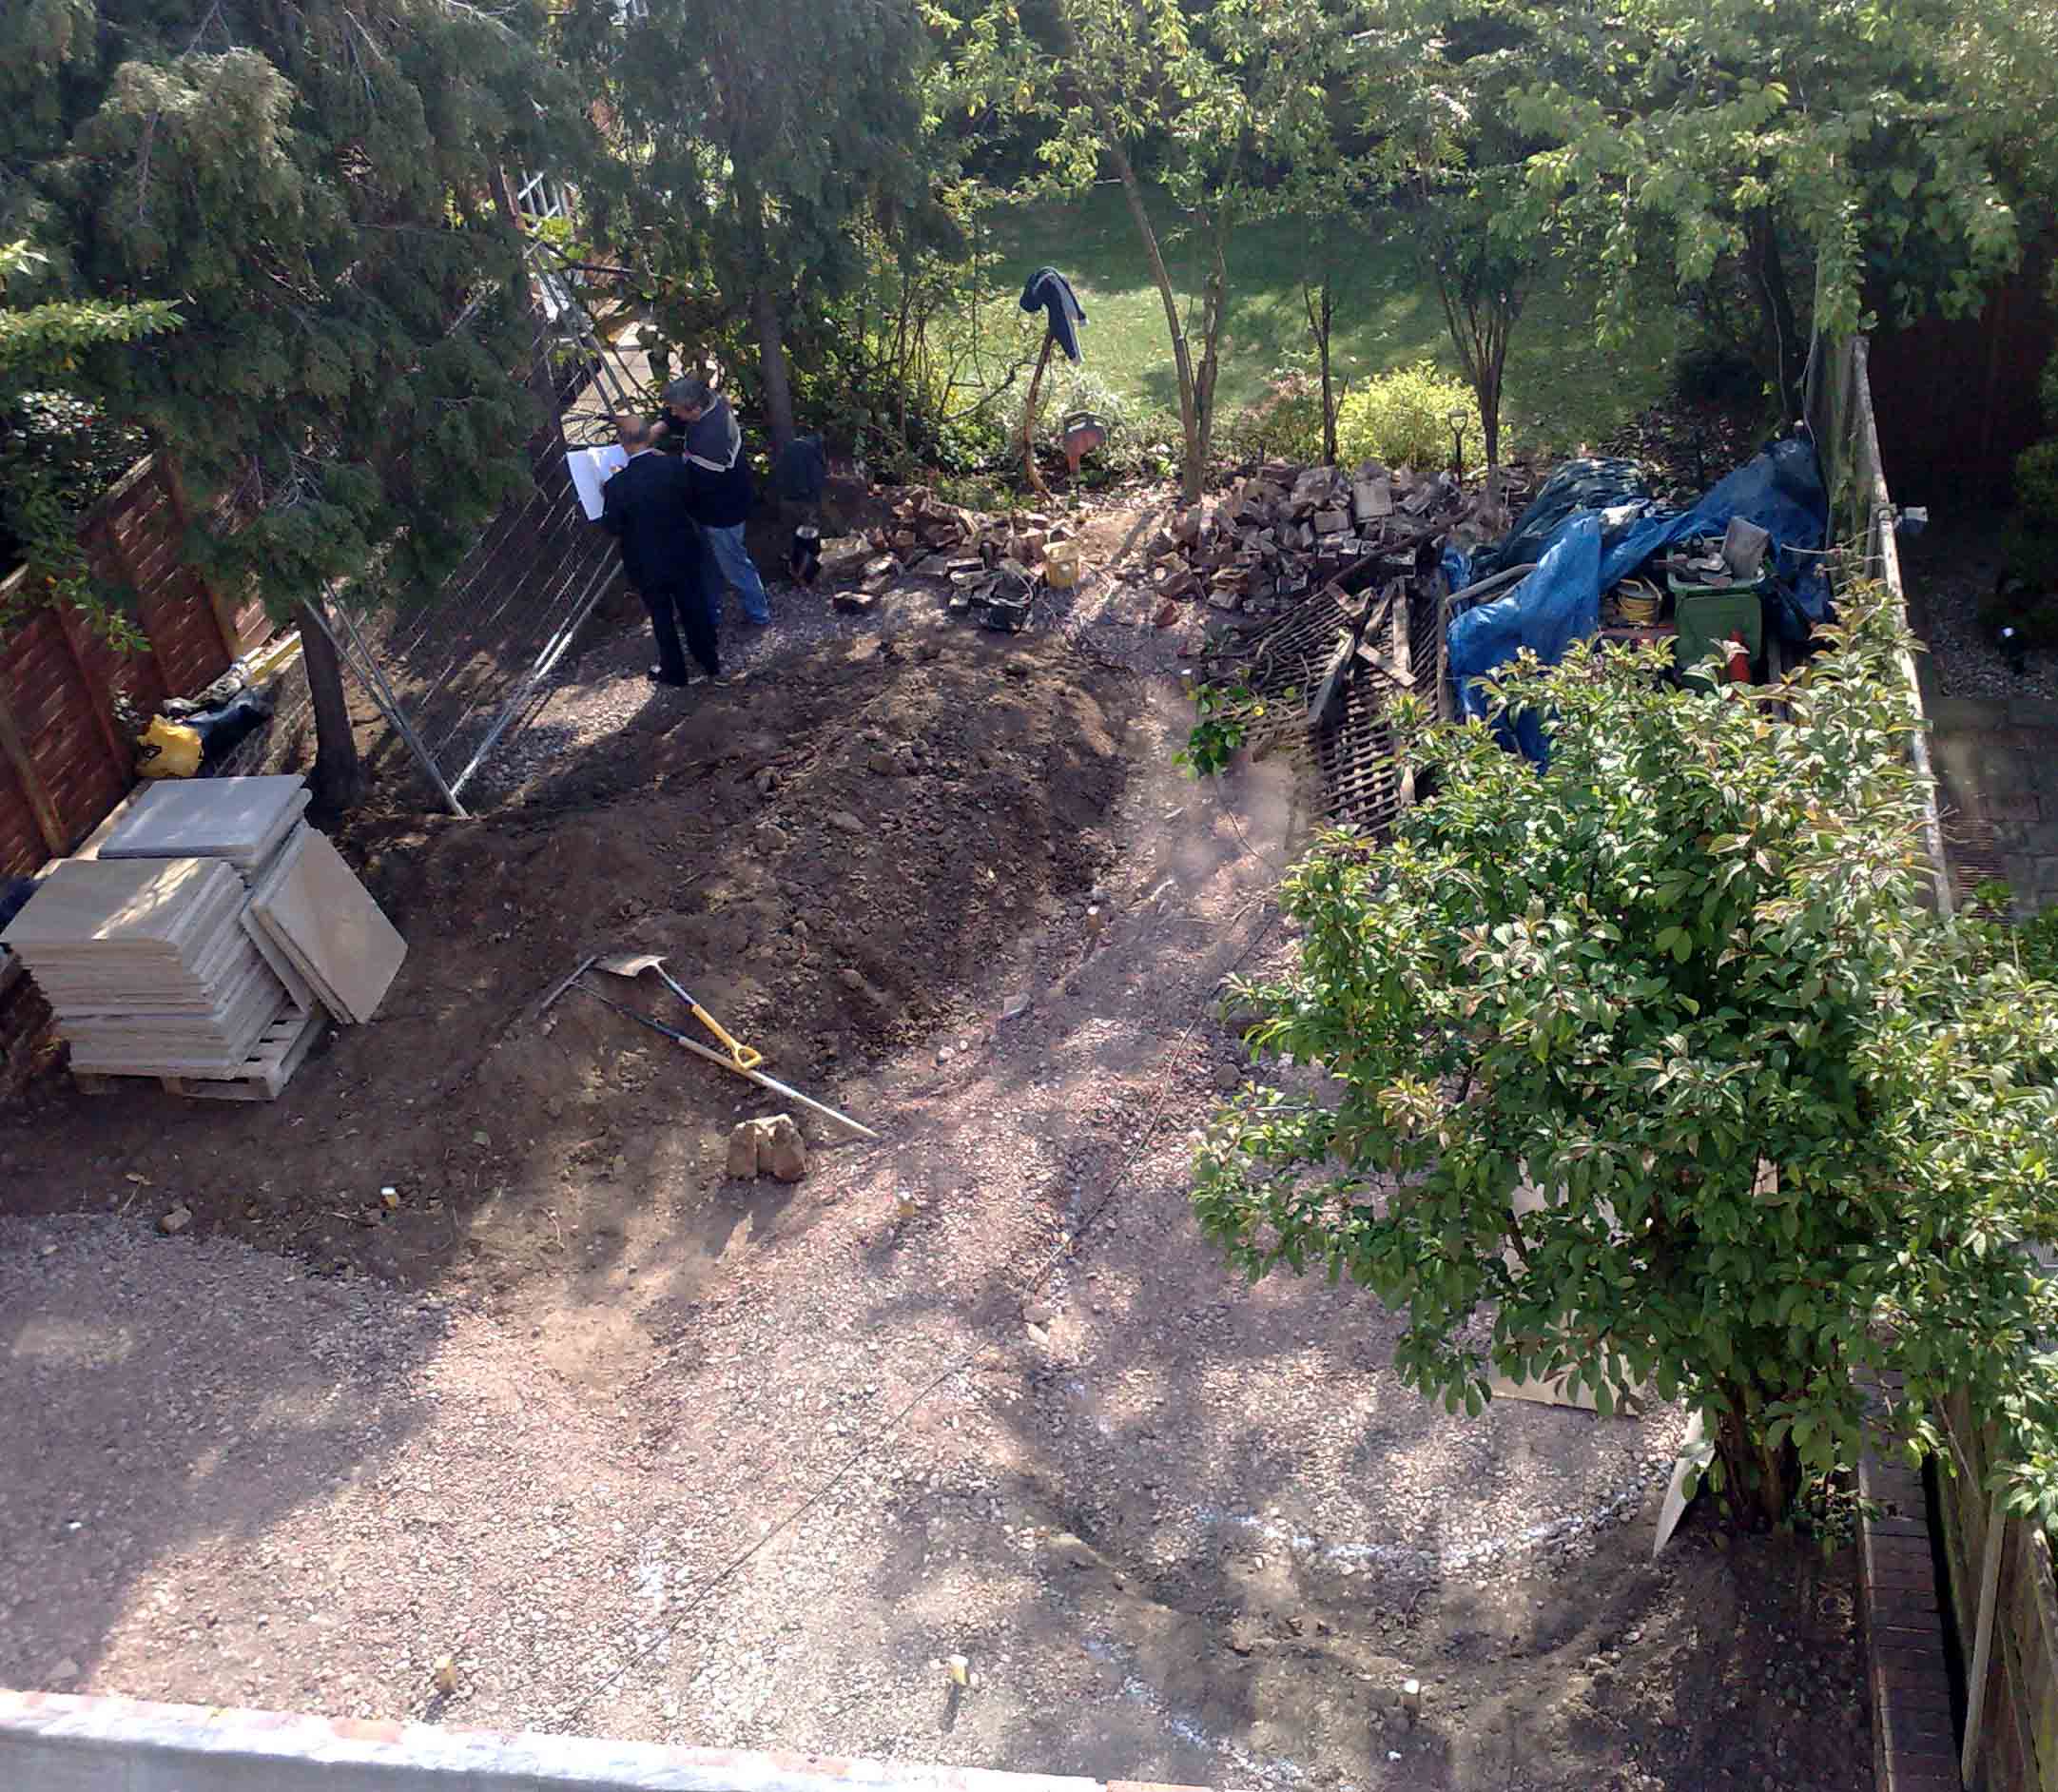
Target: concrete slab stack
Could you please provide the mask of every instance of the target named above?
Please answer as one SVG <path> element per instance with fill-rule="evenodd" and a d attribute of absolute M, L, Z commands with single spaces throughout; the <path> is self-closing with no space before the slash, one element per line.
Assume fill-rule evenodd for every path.
<path fill-rule="evenodd" d="M 75 1071 L 88 1074 L 234 1077 L 289 1002 L 288 994 L 241 925 L 247 893 L 234 867 L 223 860 L 184 857 L 128 861 L 66 861 L 54 869 L 0 940 L 18 953 L 54 1010 Z"/>

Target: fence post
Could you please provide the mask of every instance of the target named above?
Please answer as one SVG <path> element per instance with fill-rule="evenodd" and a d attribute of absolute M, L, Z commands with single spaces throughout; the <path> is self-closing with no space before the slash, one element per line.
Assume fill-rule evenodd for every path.
<path fill-rule="evenodd" d="M 451 812 L 457 819 L 471 818 L 441 771 L 435 757 L 415 729 L 357 627 L 348 606 L 338 598 L 331 584 L 326 604 L 310 601 L 305 607 L 364 682 L 374 703 L 409 750 Z M 340 618 L 350 644 L 347 650 L 338 638 L 329 614 L 332 609 Z"/>
<path fill-rule="evenodd" d="M 1998 1492 L 1990 1499 L 1980 1568 L 1972 1660 L 1966 1683 L 1967 1706 L 1960 1763 L 1960 1778 L 1969 1785 L 1972 1784 L 1982 1739 L 2002 1549 L 2009 1520 Z"/>
<path fill-rule="evenodd" d="M 0 748 L 16 771 L 49 851 L 54 856 L 61 856 L 68 844 L 61 829 L 54 804 L 38 772 L 4 691 L 0 691 Z"/>
<path fill-rule="evenodd" d="M 59 603 L 52 606 L 70 660 L 79 676 L 103 741 L 119 775 L 126 779 L 132 773 L 131 754 L 125 750 L 115 722 L 107 686 L 94 678 L 87 665 L 77 635 L 78 622 L 69 604 Z"/>
<path fill-rule="evenodd" d="M 178 467 L 168 454 L 159 448 L 152 457 L 160 487 L 165 492 L 182 536 L 181 559 L 188 577 L 204 594 L 228 657 L 233 662 L 242 655 L 243 644 L 233 607 L 215 582 L 185 561 L 183 537 L 191 525 L 191 513 Z"/>

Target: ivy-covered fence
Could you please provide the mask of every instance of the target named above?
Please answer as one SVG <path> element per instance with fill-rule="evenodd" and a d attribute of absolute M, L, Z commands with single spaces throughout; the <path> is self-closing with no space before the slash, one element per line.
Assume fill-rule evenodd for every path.
<path fill-rule="evenodd" d="M 1936 1477 L 1943 1586 L 1930 1577 L 1931 1540 L 1919 1521 L 1921 1501 L 1912 1476 L 1896 1483 L 1911 1494 L 1913 1511 L 1886 1510 L 1867 1525 L 1863 1554 L 1877 1779 L 1880 1787 L 1965 1787 L 1967 1792 L 2058 1792 L 2058 1582 L 2054 1582 L 2052 1539 L 2040 1526 L 2008 1514 L 1982 1489 L 1993 1447 L 1961 1405 L 1946 1416 L 1957 1470 Z M 1866 341 L 1817 339 L 1810 365 L 1809 417 L 1832 492 L 1833 536 L 1854 546 L 1867 575 L 1879 579 L 1906 605 L 1896 545 L 1896 517 L 1880 454 Z M 1944 831 L 1932 794 L 1927 828 L 1938 904 L 1948 909 L 1954 900 Z M 1892 1467 L 1869 1460 L 1860 1486 L 1876 1497 L 1886 1491 Z M 1957 1659 L 1948 1676 L 1940 1616 L 1949 1611 Z M 1921 703 L 1912 661 L 1902 669 Z M 1918 747 L 1918 769 L 1929 774 L 1927 753 Z"/>
<path fill-rule="evenodd" d="M 209 683 L 269 629 L 258 605 L 237 610 L 182 559 L 186 517 L 174 477 L 160 460 L 148 458 L 129 472 L 85 516 L 79 533 L 88 562 L 99 576 L 134 593 L 134 618 L 148 646 L 125 653 L 101 637 L 78 613 L 64 604 L 35 606 L 0 639 L 0 876 L 31 874 L 49 858 L 71 851 L 134 786 L 133 751 L 115 716 L 117 692 L 146 716 L 167 697 L 192 694 Z M 30 575 L 19 567 L 0 582 L 0 597 Z"/>

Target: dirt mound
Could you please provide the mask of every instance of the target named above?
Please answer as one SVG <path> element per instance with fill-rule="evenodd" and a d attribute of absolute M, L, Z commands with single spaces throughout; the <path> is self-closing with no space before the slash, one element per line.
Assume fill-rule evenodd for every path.
<path fill-rule="evenodd" d="M 0 1130 L 0 1179 L 16 1213 L 185 1202 L 202 1227 L 422 1281 L 465 1263 L 508 1288 L 547 1260 L 573 1268 L 573 1240 L 703 1224 L 720 1248 L 721 1137 L 748 1090 L 587 999 L 568 994 L 538 1026 L 537 1001 L 584 956 L 608 947 L 664 952 L 677 977 L 738 1036 L 766 1052 L 771 1072 L 837 1105 L 842 1080 L 979 1003 L 996 1007 L 1065 898 L 1088 889 L 1114 847 L 1104 825 L 1130 771 L 1121 745 L 1137 687 L 1085 664 L 1055 636 L 1010 638 L 950 630 L 905 646 L 876 636 L 823 648 L 740 687 L 653 692 L 614 738 L 541 774 L 506 808 L 469 823 L 370 811 L 340 843 L 409 942 L 408 961 L 376 1024 L 340 1030 L 279 1102 L 241 1108 L 182 1102 L 141 1081 L 112 1097 L 80 1098 L 62 1077 L 44 1078 Z M 649 1014 L 697 1031 L 673 999 L 652 978 L 610 991 Z"/>
<path fill-rule="evenodd" d="M 1101 824 L 1124 779 L 1122 688 L 1083 665 L 1054 639 L 1016 643 L 957 633 L 912 651 L 872 641 L 750 686 L 654 700 L 611 750 L 539 780 L 516 808 L 478 823 L 366 829 L 358 841 L 367 880 L 416 947 L 415 999 L 433 991 L 439 1013 L 491 987 L 497 995 L 537 994 L 596 946 L 665 951 L 674 973 L 734 1029 L 796 1072 L 861 1062 L 920 1035 L 964 984 L 999 963 L 1055 900 L 1088 887 L 1113 847 Z"/>

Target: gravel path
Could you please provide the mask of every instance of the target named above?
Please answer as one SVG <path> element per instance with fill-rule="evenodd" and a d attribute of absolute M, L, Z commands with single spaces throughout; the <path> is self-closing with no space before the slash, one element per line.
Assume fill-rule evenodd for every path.
<path fill-rule="evenodd" d="M 876 1080 L 864 1111 L 891 1119 L 885 1143 L 832 1152 L 759 1233 L 746 1204 L 716 1286 L 656 1315 L 656 1351 L 600 1388 L 563 1379 L 485 1305 L 328 1281 L 234 1243 L 165 1237 L 114 1218 L 0 1222 L 0 1404 L 11 1426 L 0 1471 L 0 1683 L 273 1706 L 1206 1783 L 1636 1788 L 1715 1783 L 1855 1787 L 1864 1755 L 1848 1603 L 1805 1567 L 1778 1570 L 1777 1612 L 1749 1616 L 1758 1576 L 1690 1533 L 1657 1570 L 1645 1566 L 1656 1489 L 1680 1429 L 1670 1409 L 1630 1422 L 1505 1401 L 1469 1424 L 1424 1405 L 1387 1368 L 1397 1323 L 1362 1293 L 1282 1280 L 1245 1289 L 1197 1236 L 1184 1194 L 1191 1134 L 1239 1071 L 1234 1043 L 1199 1015 L 1223 974 L 1290 950 L 1270 900 L 1294 795 L 1262 767 L 1237 781 L 1234 813 L 1166 767 L 1181 709 L 1161 685 L 1136 750 L 1160 781 L 1095 918 L 1067 920 L 1026 1012 L 968 1020 Z M 635 1263 L 579 1283 L 598 1328 Z M 1427 1685 L 1419 1728 L 1393 1709 L 1408 1675 Z"/>

